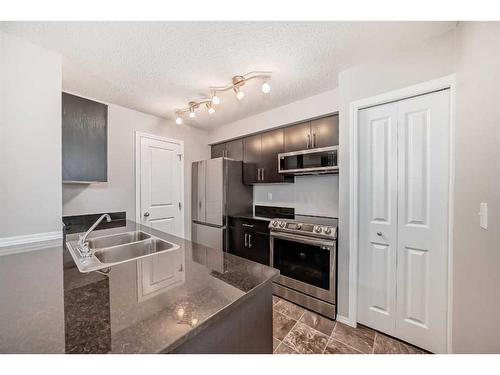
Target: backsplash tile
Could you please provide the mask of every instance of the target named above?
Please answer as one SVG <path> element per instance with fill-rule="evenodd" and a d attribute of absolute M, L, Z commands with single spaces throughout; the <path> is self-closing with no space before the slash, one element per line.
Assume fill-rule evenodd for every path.
<path fill-rule="evenodd" d="M 260 184 L 254 185 L 254 205 L 290 207 L 295 209 L 295 213 L 299 214 L 310 215 L 334 217 L 338 217 L 338 175 L 310 175 L 306 176 L 295 176 L 295 184 Z"/>

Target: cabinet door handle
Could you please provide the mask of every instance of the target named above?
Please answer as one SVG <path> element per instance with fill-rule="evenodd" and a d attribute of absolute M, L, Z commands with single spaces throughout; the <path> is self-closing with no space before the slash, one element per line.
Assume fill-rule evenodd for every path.
<path fill-rule="evenodd" d="M 263 168 L 260 170 L 262 171 L 261 174 L 262 176 L 261 181 L 264 181 L 264 173 L 265 169 Z"/>
<path fill-rule="evenodd" d="M 316 146 L 316 135 L 317 134 L 313 133 L 313 143 L 312 147 L 315 148 Z"/>
<path fill-rule="evenodd" d="M 309 150 L 310 146 L 310 143 L 311 137 L 309 133 L 307 136 L 307 147 Z"/>
<path fill-rule="evenodd" d="M 253 228 L 254 226 L 255 225 L 247 224 L 243 223 L 242 226 L 250 228 Z"/>
<path fill-rule="evenodd" d="M 248 247 L 248 235 L 249 234 L 245 233 L 245 247 Z"/>
<path fill-rule="evenodd" d="M 248 237 L 248 248 L 251 248 L 252 246 L 251 240 L 252 236 L 252 235 L 249 234 Z"/>
<path fill-rule="evenodd" d="M 260 181 L 261 179 L 260 175 L 261 169 L 262 168 L 258 168 L 258 173 L 257 180 Z"/>

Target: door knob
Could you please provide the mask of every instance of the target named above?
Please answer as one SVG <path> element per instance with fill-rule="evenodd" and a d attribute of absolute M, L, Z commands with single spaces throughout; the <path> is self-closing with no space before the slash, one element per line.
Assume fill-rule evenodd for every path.
<path fill-rule="evenodd" d="M 144 215 L 144 217 L 149 217 L 150 215 L 150 213 L 149 212 L 145 212 Z"/>
<path fill-rule="evenodd" d="M 377 232 L 377 236 L 382 236 L 382 232 Z"/>

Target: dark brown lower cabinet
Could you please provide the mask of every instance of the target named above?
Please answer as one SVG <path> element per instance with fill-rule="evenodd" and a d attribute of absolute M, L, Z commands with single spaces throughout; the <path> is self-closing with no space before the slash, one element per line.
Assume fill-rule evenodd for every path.
<path fill-rule="evenodd" d="M 266 265 L 270 265 L 270 256 L 269 231 L 267 227 L 268 222 L 255 220 L 234 218 L 230 218 L 230 224 L 229 228 L 230 232 L 229 249 L 229 253 Z"/>

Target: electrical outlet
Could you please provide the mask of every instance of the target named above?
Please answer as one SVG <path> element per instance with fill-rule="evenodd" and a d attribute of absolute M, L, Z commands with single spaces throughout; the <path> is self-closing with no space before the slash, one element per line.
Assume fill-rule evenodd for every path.
<path fill-rule="evenodd" d="M 268 200 L 271 201 L 273 200 L 273 196 L 271 192 L 270 191 L 267 195 Z"/>

